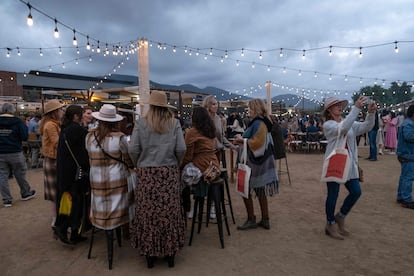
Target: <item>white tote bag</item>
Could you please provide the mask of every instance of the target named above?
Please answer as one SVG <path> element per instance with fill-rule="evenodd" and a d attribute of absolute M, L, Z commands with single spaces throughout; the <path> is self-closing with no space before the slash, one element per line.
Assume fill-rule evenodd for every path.
<path fill-rule="evenodd" d="M 340 136 L 340 132 L 342 121 L 338 127 L 338 135 L 335 146 L 334 150 L 328 155 L 324 161 L 323 166 L 321 180 L 323 182 L 332 182 L 343 183 L 347 182 L 351 166 L 351 162 L 348 151 L 345 147 L 346 139 L 346 134 L 342 145 L 338 146 Z"/>
<path fill-rule="evenodd" d="M 244 139 L 243 144 L 243 150 L 240 162 L 238 165 L 237 174 L 236 187 L 236 191 L 241 195 L 246 198 L 250 197 L 249 196 L 249 182 L 251 173 L 251 169 L 247 164 L 246 166 L 247 154 L 247 139 Z"/>

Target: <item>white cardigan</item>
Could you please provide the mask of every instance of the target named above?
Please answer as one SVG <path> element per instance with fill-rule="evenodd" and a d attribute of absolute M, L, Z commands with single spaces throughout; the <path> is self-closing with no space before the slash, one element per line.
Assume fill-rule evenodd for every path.
<path fill-rule="evenodd" d="M 356 141 L 356 137 L 365 133 L 371 130 L 375 123 L 375 113 L 368 113 L 364 122 L 360 122 L 356 121 L 356 120 L 361 109 L 353 106 L 350 113 L 342 120 L 341 136 L 338 143 L 340 146 L 344 140 L 344 136 L 347 132 L 346 141 L 348 150 L 351 161 L 351 170 L 349 174 L 348 180 L 351 179 L 359 178 L 358 167 L 358 150 Z M 338 128 L 340 124 L 334 120 L 327 120 L 323 125 L 323 131 L 325 136 L 327 140 L 327 145 L 325 154 L 325 158 L 333 151 L 335 146 L 338 133 Z"/>

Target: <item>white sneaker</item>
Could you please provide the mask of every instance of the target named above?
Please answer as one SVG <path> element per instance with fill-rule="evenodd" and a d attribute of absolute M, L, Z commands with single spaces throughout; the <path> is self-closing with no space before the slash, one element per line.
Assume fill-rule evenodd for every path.
<path fill-rule="evenodd" d="M 194 214 L 194 210 L 192 207 L 188 215 L 189 220 L 190 219 L 192 219 Z"/>
<path fill-rule="evenodd" d="M 215 219 L 216 217 L 215 206 L 211 206 L 210 213 L 210 217 L 211 219 Z"/>

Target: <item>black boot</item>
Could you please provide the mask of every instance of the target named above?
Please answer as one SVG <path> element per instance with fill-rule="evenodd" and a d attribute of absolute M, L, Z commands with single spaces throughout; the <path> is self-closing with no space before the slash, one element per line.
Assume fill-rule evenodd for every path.
<path fill-rule="evenodd" d="M 166 257 L 166 259 L 168 263 L 168 267 L 172 268 L 173 267 L 175 266 L 175 260 L 174 262 L 175 258 L 175 255 L 170 255 Z"/>
<path fill-rule="evenodd" d="M 54 237 L 55 239 L 60 241 L 61 242 L 65 245 L 73 245 L 74 243 L 69 240 L 67 236 L 67 230 L 65 229 L 61 229 L 58 227 L 56 227 L 54 231 Z"/>
<path fill-rule="evenodd" d="M 153 268 L 154 266 L 155 258 L 157 257 L 146 255 L 147 267 L 149 268 Z"/>
<path fill-rule="evenodd" d="M 87 239 L 87 237 L 82 236 L 77 233 L 77 231 L 73 230 L 74 232 L 71 233 L 70 242 L 74 244 L 86 241 Z"/>

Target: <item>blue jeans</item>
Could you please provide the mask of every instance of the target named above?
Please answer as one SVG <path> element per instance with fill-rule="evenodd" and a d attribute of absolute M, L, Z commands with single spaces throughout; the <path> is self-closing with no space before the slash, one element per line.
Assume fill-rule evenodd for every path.
<path fill-rule="evenodd" d="M 25 158 L 22 152 L 16 153 L 10 153 L 0 154 L 0 190 L 3 200 L 4 201 L 13 200 L 10 192 L 8 180 L 10 169 L 13 171 L 13 174 L 20 188 L 20 192 L 22 197 L 28 195 L 31 189 L 29 184 L 26 179 L 27 164 L 26 163 Z"/>
<path fill-rule="evenodd" d="M 412 183 L 414 180 L 414 162 L 402 162 L 401 165 L 401 172 L 399 180 L 398 191 L 397 196 L 397 200 L 402 200 L 408 202 L 412 202 Z"/>
<path fill-rule="evenodd" d="M 347 189 L 349 193 L 345 199 L 341 208 L 340 207 L 340 212 L 342 216 L 346 216 L 350 211 L 357 201 L 361 195 L 361 189 L 359 179 L 351 179 L 344 184 Z M 334 182 L 327 182 L 327 192 L 328 192 L 325 206 L 327 222 L 329 224 L 335 223 L 335 209 L 340 188 L 341 184 Z"/>
<path fill-rule="evenodd" d="M 370 149 L 369 159 L 377 159 L 377 150 L 376 139 L 378 130 L 372 130 L 368 132 L 368 136 Z"/>

